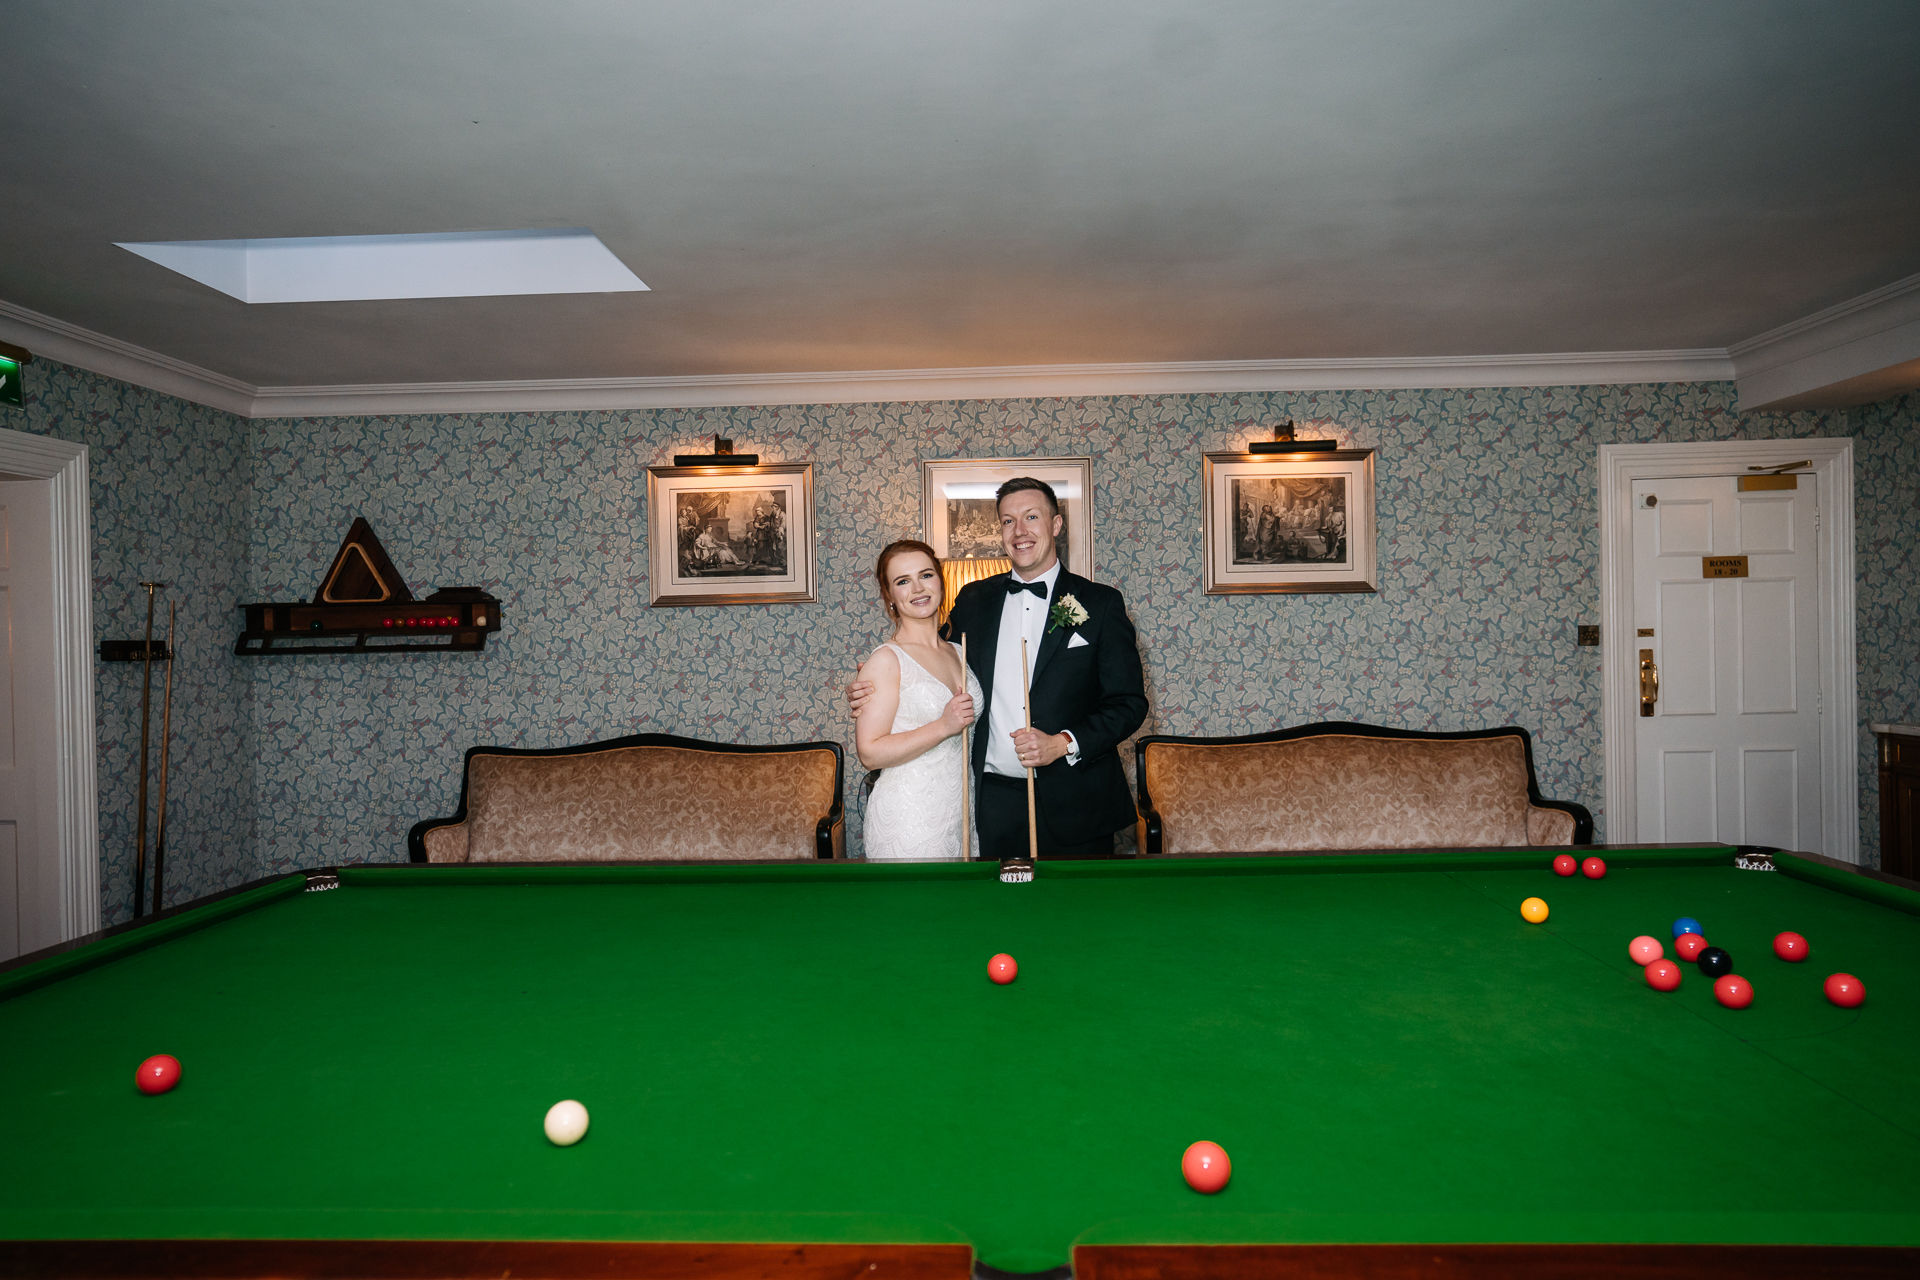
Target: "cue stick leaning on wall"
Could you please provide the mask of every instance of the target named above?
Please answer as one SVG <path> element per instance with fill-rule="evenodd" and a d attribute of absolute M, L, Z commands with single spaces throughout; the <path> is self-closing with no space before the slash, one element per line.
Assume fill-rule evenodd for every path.
<path fill-rule="evenodd" d="M 970 768 L 970 729 L 964 726 L 962 731 L 961 770 L 961 787 L 962 815 L 961 828 L 962 860 L 971 860 L 972 852 L 970 809 L 969 802 Z M 959 693 L 965 693 L 968 686 L 967 637 L 963 631 L 960 647 L 962 670 Z"/>
<path fill-rule="evenodd" d="M 159 788 L 156 843 L 153 868 L 153 910 L 157 914 L 163 907 L 163 882 L 167 827 L 168 771 L 170 736 L 170 713 L 177 600 L 170 599 L 167 670 L 164 684 L 163 701 L 162 737 L 160 749 Z"/>
<path fill-rule="evenodd" d="M 164 587 L 165 583 L 144 581 L 139 584 L 148 590 L 148 599 L 141 707 L 141 738 L 136 823 L 136 851 L 134 869 L 133 916 L 139 919 L 143 914 L 145 880 L 146 826 L 148 778 L 148 745 L 150 721 L 150 681 L 152 657 L 152 630 L 155 591 Z"/>

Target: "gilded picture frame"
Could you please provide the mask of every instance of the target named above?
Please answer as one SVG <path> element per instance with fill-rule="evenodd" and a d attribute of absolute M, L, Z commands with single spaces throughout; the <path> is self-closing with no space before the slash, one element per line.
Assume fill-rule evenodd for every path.
<path fill-rule="evenodd" d="M 815 529 L 812 463 L 772 463 L 754 466 L 649 466 L 647 484 L 650 606 L 657 607 L 807 603 L 816 601 Z"/>
<path fill-rule="evenodd" d="M 1369 448 L 1275 455 L 1229 452 L 1204 454 L 1202 478 L 1203 588 L 1207 595 L 1286 593 L 1367 593 L 1379 590 L 1375 539 L 1374 450 Z"/>

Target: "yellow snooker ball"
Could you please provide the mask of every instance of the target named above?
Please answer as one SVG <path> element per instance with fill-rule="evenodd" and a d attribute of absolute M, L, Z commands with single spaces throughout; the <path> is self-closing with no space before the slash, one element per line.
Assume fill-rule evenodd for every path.
<path fill-rule="evenodd" d="M 1543 922 L 1548 918 L 1549 910 L 1547 903 L 1543 899 L 1536 897 L 1530 897 L 1521 904 L 1520 912 L 1523 918 L 1529 922 L 1537 924 Z"/>

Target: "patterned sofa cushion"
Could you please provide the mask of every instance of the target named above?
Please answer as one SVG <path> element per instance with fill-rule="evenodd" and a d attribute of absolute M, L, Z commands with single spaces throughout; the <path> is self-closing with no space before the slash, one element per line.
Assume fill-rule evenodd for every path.
<path fill-rule="evenodd" d="M 1523 740 L 1514 736 L 1458 740 L 1424 740 L 1330 734 L 1263 743 L 1150 743 L 1144 749 L 1145 788 L 1161 820 L 1164 854 L 1282 852 L 1317 849 L 1494 847 L 1573 842 L 1575 827 L 1571 814 L 1530 804 L 1528 771 Z"/>
<path fill-rule="evenodd" d="M 473 755 L 469 765 L 467 822 L 426 833 L 427 854 L 432 861 L 509 862 L 800 859 L 813 859 L 816 826 L 834 806 L 837 761 L 831 751 L 814 749 L 743 754 L 664 746 L 634 746 L 580 754 L 552 756 Z"/>

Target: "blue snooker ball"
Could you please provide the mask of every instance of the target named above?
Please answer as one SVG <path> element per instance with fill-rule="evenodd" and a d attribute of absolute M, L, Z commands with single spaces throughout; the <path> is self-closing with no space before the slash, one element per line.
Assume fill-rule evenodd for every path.
<path fill-rule="evenodd" d="M 1689 933 L 1704 936 L 1704 931 L 1698 921 L 1690 917 L 1681 917 L 1675 921 L 1672 927 L 1673 937 L 1677 939 L 1684 934 Z"/>

